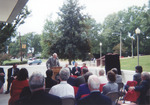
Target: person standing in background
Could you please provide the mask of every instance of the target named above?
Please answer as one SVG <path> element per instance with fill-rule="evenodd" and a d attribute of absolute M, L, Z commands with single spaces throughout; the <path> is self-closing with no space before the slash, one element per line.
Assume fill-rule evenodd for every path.
<path fill-rule="evenodd" d="M 7 84 L 7 91 L 4 93 L 7 94 L 9 93 L 10 86 L 13 80 L 16 79 L 17 75 L 19 71 L 19 68 L 17 68 L 17 64 L 13 64 L 13 67 L 8 69 L 7 78 L 8 83 Z"/>

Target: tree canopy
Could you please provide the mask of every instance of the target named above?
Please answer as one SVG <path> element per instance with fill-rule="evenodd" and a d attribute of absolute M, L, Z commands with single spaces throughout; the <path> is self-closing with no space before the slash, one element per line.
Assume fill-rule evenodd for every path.
<path fill-rule="evenodd" d="M 85 23 L 87 16 L 82 14 L 81 10 L 84 8 L 81 6 L 80 7 L 77 0 L 67 0 L 63 5 L 61 9 L 60 7 L 60 12 L 58 14 L 60 17 L 59 25 L 59 29 L 61 32 L 62 36 L 58 39 L 56 43 L 53 43 L 53 44 L 50 49 L 50 52 L 51 54 L 55 52 L 59 54 L 59 57 L 65 59 L 69 59 L 70 64 L 72 60 L 79 59 L 86 59 L 91 48 L 88 38 L 83 35 L 86 31 L 87 24 Z"/>
<path fill-rule="evenodd" d="M 0 23 L 0 49 L 1 53 L 2 51 L 6 52 L 7 48 L 6 50 L 6 41 L 12 41 L 10 39 L 16 35 L 16 33 L 15 33 L 18 26 L 24 23 L 24 21 L 27 17 L 28 15 L 29 17 L 30 12 L 31 11 L 29 11 L 27 6 L 26 5 L 18 15 L 17 15 L 15 20 L 11 23 L 6 23 L 4 22 Z"/>

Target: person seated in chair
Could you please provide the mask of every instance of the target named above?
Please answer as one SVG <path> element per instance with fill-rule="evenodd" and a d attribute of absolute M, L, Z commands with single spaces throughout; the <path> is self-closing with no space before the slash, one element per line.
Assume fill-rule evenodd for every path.
<path fill-rule="evenodd" d="M 78 67 L 78 63 L 76 62 L 75 61 L 75 65 L 72 69 L 72 74 L 76 76 L 80 76 L 81 74 L 81 69 L 82 68 Z"/>
<path fill-rule="evenodd" d="M 107 78 L 109 82 L 105 85 L 103 87 L 103 94 L 105 95 L 110 92 L 118 92 L 118 84 L 114 81 L 116 81 L 116 77 L 114 72 L 111 70 L 107 72 Z"/>
<path fill-rule="evenodd" d="M 142 70 L 143 72 L 142 66 L 136 66 L 135 69 L 136 74 L 133 75 L 133 79 L 135 82 L 136 80 L 138 84 L 136 85 L 139 85 L 141 81 L 141 76 Z"/>
<path fill-rule="evenodd" d="M 129 90 L 133 90 L 141 92 L 140 93 L 140 95 L 137 101 L 138 105 L 145 105 L 146 103 L 144 102 L 148 101 L 146 99 L 146 94 L 148 90 L 150 87 L 150 74 L 147 72 L 145 72 L 141 74 L 141 79 L 142 79 L 141 83 L 137 86 L 134 87 L 132 86 L 129 87 Z"/>
<path fill-rule="evenodd" d="M 86 83 L 80 85 L 77 92 L 76 97 L 75 95 L 76 100 L 78 100 L 83 97 L 81 96 L 83 95 L 87 94 L 85 95 L 90 94 L 90 91 L 88 85 L 88 79 L 90 75 L 94 75 L 90 72 L 88 72 L 84 75 L 85 81 Z"/>
<path fill-rule="evenodd" d="M 90 90 L 90 94 L 87 96 L 80 99 L 77 103 L 77 105 L 112 105 L 112 103 L 111 99 L 104 95 L 100 93 L 99 89 L 100 83 L 99 78 L 95 75 L 91 75 L 88 80 L 88 86 Z"/>
<path fill-rule="evenodd" d="M 118 83 L 122 83 L 122 77 L 123 76 L 119 75 L 118 74 L 117 68 L 112 68 L 111 70 L 115 73 L 116 77 L 116 81 L 114 82 Z"/>
<path fill-rule="evenodd" d="M 104 70 L 102 68 L 99 72 L 99 79 L 101 84 L 106 84 L 108 82 L 107 78 L 104 74 Z"/>
<path fill-rule="evenodd" d="M 52 79 L 53 73 L 54 72 L 50 69 L 49 71 L 49 68 L 46 72 L 46 76 L 47 76 L 45 79 L 45 84 L 46 88 L 50 88 L 58 83 L 56 82 L 58 81 L 56 81 Z"/>
<path fill-rule="evenodd" d="M 71 85 L 67 83 L 67 81 L 70 75 L 70 72 L 68 68 L 62 68 L 59 73 L 61 83 L 60 81 L 60 84 L 58 84 L 54 86 L 50 89 L 49 93 L 60 97 L 63 98 L 74 98 L 74 89 Z"/>
<path fill-rule="evenodd" d="M 88 69 L 87 68 L 83 68 L 81 72 L 82 72 L 82 75 L 77 77 L 76 80 L 76 86 L 78 87 L 82 84 L 86 83 L 84 76 L 88 71 Z"/>
<path fill-rule="evenodd" d="M 60 98 L 57 96 L 50 94 L 46 92 L 45 91 L 45 78 L 42 74 L 38 73 L 33 73 L 29 79 L 29 87 L 31 91 L 31 95 L 26 97 L 24 97 L 15 102 L 15 105 L 62 105 L 62 103 L 61 98 Z"/>

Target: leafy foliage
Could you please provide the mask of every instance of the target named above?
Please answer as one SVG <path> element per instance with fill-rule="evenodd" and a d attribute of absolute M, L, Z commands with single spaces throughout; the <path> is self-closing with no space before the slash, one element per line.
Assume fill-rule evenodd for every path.
<path fill-rule="evenodd" d="M 15 36 L 16 35 L 15 32 L 18 26 L 24 23 L 24 21 L 30 13 L 30 12 L 27 7 L 26 5 L 22 10 L 21 13 L 19 13 L 16 17 L 16 19 L 12 22 L 14 23 L 3 23 L 5 22 L 1 23 L 0 24 L 0 49 L 1 53 L 2 51 L 6 52 L 6 41 L 9 41 L 10 43 L 10 38 Z M 8 43 L 7 44 L 8 46 Z"/>
<path fill-rule="evenodd" d="M 69 63 L 71 63 L 71 61 L 76 59 L 80 59 L 85 60 L 88 55 L 88 54 L 90 51 L 90 45 L 89 41 L 87 37 L 83 37 L 83 33 L 87 31 L 85 31 L 86 27 L 85 20 L 86 20 L 86 16 L 81 13 L 81 11 L 83 8 L 81 5 L 80 7 L 77 0 L 67 0 L 65 4 L 64 3 L 61 9 L 60 7 L 60 12 L 58 13 L 60 17 L 60 24 L 59 28 L 61 32 L 62 36 L 62 37 L 58 39 L 58 41 L 51 46 L 50 51 L 51 54 L 55 52 L 59 54 L 59 57 L 65 59 L 69 59 Z"/>

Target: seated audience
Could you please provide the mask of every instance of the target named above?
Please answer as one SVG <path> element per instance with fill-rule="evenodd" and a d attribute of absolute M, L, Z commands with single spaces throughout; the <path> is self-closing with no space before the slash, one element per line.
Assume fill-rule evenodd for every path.
<path fill-rule="evenodd" d="M 78 68 L 78 64 L 79 63 L 75 62 L 75 66 L 72 68 L 72 72 L 71 73 L 76 76 L 80 76 L 81 74 L 81 70 L 79 66 Z"/>
<path fill-rule="evenodd" d="M 87 68 L 86 63 L 84 61 L 82 68 L 81 66 L 81 72 L 83 68 Z"/>
<path fill-rule="evenodd" d="M 50 94 L 44 91 L 45 89 L 45 79 L 43 75 L 39 73 L 33 73 L 29 79 L 29 85 L 31 92 L 31 96 L 29 97 L 25 97 L 21 99 L 19 99 L 16 103 L 16 105 L 60 105 L 62 104 L 61 99 L 57 96 Z"/>
<path fill-rule="evenodd" d="M 88 71 L 88 69 L 87 68 L 83 68 L 81 72 L 82 72 L 82 75 L 77 77 L 76 80 L 76 85 L 78 88 L 81 84 L 85 83 L 85 79 L 84 76 Z"/>
<path fill-rule="evenodd" d="M 138 84 L 137 84 L 138 86 L 141 81 L 141 76 L 142 70 L 143 72 L 142 66 L 136 66 L 135 69 L 136 74 L 134 75 L 133 76 L 133 80 L 138 82 Z"/>
<path fill-rule="evenodd" d="M 53 73 L 53 71 L 48 69 L 46 72 L 46 76 L 47 76 L 45 79 L 45 84 L 46 88 L 50 88 L 58 83 L 56 82 L 58 81 L 56 81 L 52 79 Z"/>
<path fill-rule="evenodd" d="M 83 96 L 81 95 L 90 94 L 90 91 L 88 85 L 88 79 L 90 75 L 94 75 L 90 72 L 87 72 L 84 76 L 86 84 L 85 82 L 85 84 L 81 84 L 78 89 L 76 96 L 75 95 L 76 100 L 78 100 Z"/>
<path fill-rule="evenodd" d="M 69 78 L 67 81 L 67 83 L 71 85 L 72 86 L 76 86 L 76 78 L 75 77 L 71 77 L 71 74 Z"/>
<path fill-rule="evenodd" d="M 71 74 L 71 67 L 70 69 L 69 64 L 66 64 L 64 68 L 68 68 L 70 71 Z"/>
<path fill-rule="evenodd" d="M 106 84 L 108 82 L 107 78 L 104 74 L 104 70 L 102 68 L 99 72 L 99 79 L 101 84 Z"/>
<path fill-rule="evenodd" d="M 114 81 L 116 81 L 116 77 L 114 72 L 111 70 L 107 72 L 107 78 L 109 82 L 105 85 L 103 87 L 103 94 L 105 95 L 110 92 L 118 92 L 118 84 Z"/>
<path fill-rule="evenodd" d="M 88 96 L 82 98 L 78 101 L 77 105 L 111 105 L 111 99 L 106 96 L 104 96 L 104 95 L 100 93 L 99 89 L 100 83 L 99 78 L 95 75 L 91 75 L 88 80 L 88 85 L 91 92 Z"/>
<path fill-rule="evenodd" d="M 3 93 L 3 85 L 5 81 L 4 77 L 5 77 L 4 69 L 2 68 L 0 68 L 0 94 Z"/>
<path fill-rule="evenodd" d="M 148 90 L 150 87 L 150 74 L 147 72 L 143 73 L 142 72 L 141 77 L 142 81 L 141 82 L 139 85 L 139 86 L 132 87 L 134 86 L 129 87 L 129 90 L 133 90 L 141 92 L 140 93 L 140 95 L 137 101 L 138 105 L 146 105 L 145 101 L 146 102 L 148 100 L 150 100 L 146 98 L 146 94 Z"/>
<path fill-rule="evenodd" d="M 119 75 L 118 74 L 117 68 L 112 68 L 111 70 L 115 73 L 116 77 L 116 81 L 114 82 L 118 83 L 122 83 L 122 77 L 123 76 Z"/>
<path fill-rule="evenodd" d="M 25 87 L 24 87 L 21 92 L 20 95 L 19 99 L 22 98 L 31 96 L 31 92 L 29 86 Z"/>
<path fill-rule="evenodd" d="M 70 75 L 70 73 L 69 69 L 65 68 L 62 68 L 59 73 L 61 83 L 60 81 L 60 84 L 58 84 L 54 86 L 50 89 L 49 93 L 60 97 L 63 98 L 71 98 L 69 97 L 74 98 L 74 89 L 71 85 L 67 83 L 67 81 Z"/>
<path fill-rule="evenodd" d="M 10 97 L 9 101 L 9 105 L 14 105 L 14 102 L 19 99 L 20 94 L 23 88 L 27 86 L 29 86 L 28 82 L 27 78 L 28 80 L 28 72 L 26 68 L 21 68 L 21 71 L 20 69 L 17 75 L 17 78 L 14 80 L 13 81 L 11 86 Z"/>

